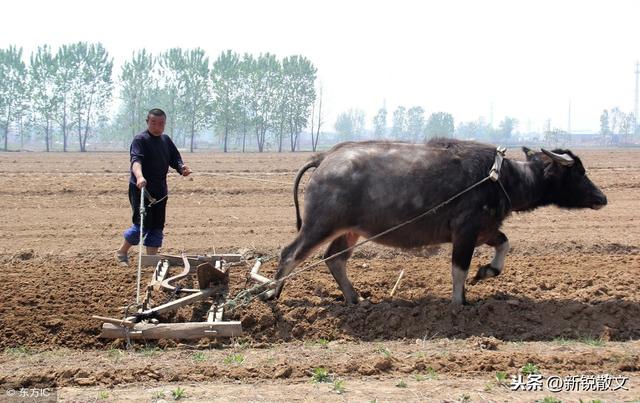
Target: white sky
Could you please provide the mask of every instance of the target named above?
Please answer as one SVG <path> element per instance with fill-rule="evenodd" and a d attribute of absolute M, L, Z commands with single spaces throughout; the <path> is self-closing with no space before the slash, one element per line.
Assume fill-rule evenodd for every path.
<path fill-rule="evenodd" d="M 294 54 L 306 55 L 316 66 L 324 89 L 325 125 L 333 125 L 336 114 L 349 108 L 360 108 L 366 112 L 367 127 L 385 100 L 389 114 L 399 105 L 424 107 L 427 114 L 443 110 L 453 114 L 456 123 L 484 116 L 488 121 L 492 103 L 495 126 L 506 115 L 517 117 L 520 131 L 541 129 L 545 119 L 551 118 L 553 127 L 566 128 L 570 101 L 573 130 L 598 130 L 600 111 L 617 106 L 628 113 L 634 109 L 635 62 L 640 59 L 640 1 L 545 1 L 434 1 L 264 0 L 224 1 L 166 0 L 57 1 L 11 0 L 0 5 L 0 48 L 15 44 L 24 48 L 26 56 L 40 44 L 49 44 L 55 49 L 61 44 L 79 41 L 101 41 L 115 59 L 117 76 L 120 64 L 136 50 L 146 48 L 155 53 L 177 46 L 185 48 L 198 47 L 205 48 L 212 62 L 224 49 L 251 53 L 270 52 L 282 57 Z"/>

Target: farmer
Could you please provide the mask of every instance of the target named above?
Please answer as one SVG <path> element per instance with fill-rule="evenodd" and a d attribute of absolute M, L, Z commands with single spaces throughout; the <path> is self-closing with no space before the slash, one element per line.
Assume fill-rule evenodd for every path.
<path fill-rule="evenodd" d="M 128 251 L 131 246 L 139 244 L 140 226 L 140 216 L 139 212 L 141 189 L 145 187 L 145 215 L 143 225 L 144 244 L 147 254 L 157 254 L 158 249 L 162 244 L 168 191 L 166 179 L 169 167 L 173 168 L 183 176 L 188 176 L 192 171 L 182 160 L 179 152 L 169 136 L 164 133 L 166 118 L 165 112 L 159 109 L 153 109 L 148 112 L 146 120 L 147 124 L 147 129 L 135 136 L 130 147 L 131 174 L 129 184 L 129 199 L 132 209 L 132 226 L 124 232 L 124 240 L 116 254 L 117 262 L 123 266 L 128 265 Z"/>

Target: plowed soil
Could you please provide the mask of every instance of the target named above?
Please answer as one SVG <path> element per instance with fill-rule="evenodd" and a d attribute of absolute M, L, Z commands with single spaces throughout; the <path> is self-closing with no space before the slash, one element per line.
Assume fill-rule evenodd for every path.
<path fill-rule="evenodd" d="M 487 387 L 497 370 L 515 374 L 527 363 L 535 363 L 546 375 L 621 374 L 630 377 L 630 390 L 609 395 L 587 394 L 627 401 L 639 397 L 640 332 L 640 149 L 573 150 L 581 157 L 591 179 L 606 193 L 610 204 L 601 210 L 563 210 L 551 207 L 509 217 L 503 228 L 512 246 L 502 276 L 466 287 L 471 307 L 451 307 L 450 245 L 403 252 L 370 244 L 358 249 L 348 264 L 348 274 L 365 301 L 357 306 L 344 306 L 339 289 L 325 266 L 314 267 L 288 282 L 279 302 L 254 301 L 225 316 L 242 322 L 245 337 L 228 341 L 137 343 L 140 353 L 122 352 L 124 342 L 99 339 L 101 323 L 90 319 L 91 315 L 122 317 L 122 306 L 135 301 L 135 263 L 122 269 L 112 257 L 131 218 L 127 197 L 128 157 L 125 153 L 60 154 L 30 153 L 0 153 L 0 349 L 0 389 L 37 386 L 62 388 L 60 397 L 72 400 L 94 400 L 99 388 L 111 388 L 111 400 L 150 399 L 152 392 L 140 392 L 142 384 L 224 382 L 209 387 L 247 400 L 261 397 L 227 382 L 256 383 L 270 401 L 281 391 L 285 400 L 349 399 L 350 383 L 354 400 L 458 399 L 466 390 L 472 399 L 505 400 L 532 399 L 538 395 Z M 191 178 L 169 177 L 170 195 L 163 253 L 244 253 L 248 264 L 231 268 L 230 289 L 232 296 L 244 288 L 246 275 L 256 257 L 271 258 L 260 271 L 268 277 L 274 273 L 279 250 L 295 238 L 295 217 L 291 186 L 296 171 L 311 154 L 238 154 L 199 153 L 182 155 L 195 172 Z M 310 370 L 323 366 L 335 378 L 346 379 L 347 392 L 339 396 L 327 386 L 318 396 L 309 391 L 297 396 L 293 385 L 309 388 Z M 208 305 L 203 303 L 166 318 L 175 321 L 201 320 Z M 439 379 L 409 383 L 409 392 L 395 386 L 395 381 L 437 371 Z M 491 259 L 493 252 L 489 247 L 477 248 L 470 273 Z M 402 269 L 406 272 L 393 299 L 388 295 Z M 194 384 L 191 399 L 210 400 L 205 390 L 197 393 Z M 244 356 L 243 363 L 224 363 L 232 353 Z M 509 150 L 508 158 L 522 159 L 519 150 Z M 202 351 L 205 358 L 195 362 L 191 356 Z M 358 394 L 359 385 L 374 394 Z M 146 280 L 153 272 L 149 267 L 143 272 Z M 319 249 L 310 262 L 318 259 L 323 251 Z M 570 400 L 583 395 L 567 394 Z"/>

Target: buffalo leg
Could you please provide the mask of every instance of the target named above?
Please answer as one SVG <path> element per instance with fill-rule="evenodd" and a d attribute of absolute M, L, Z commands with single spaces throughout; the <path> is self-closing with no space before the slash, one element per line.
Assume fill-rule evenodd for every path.
<path fill-rule="evenodd" d="M 502 272 L 506 255 L 510 248 L 508 239 L 504 233 L 499 230 L 494 237 L 489 240 L 486 244 L 495 248 L 495 253 L 494 257 L 490 264 L 487 264 L 479 268 L 474 280 L 477 281 L 488 278 L 497 276 Z"/>
<path fill-rule="evenodd" d="M 347 276 L 346 268 L 346 264 L 353 252 L 350 250 L 327 261 L 326 263 L 339 286 L 344 296 L 345 302 L 348 304 L 358 304 L 358 294 Z M 347 233 L 332 241 L 324 256 L 325 259 L 333 255 L 351 247 L 357 242 L 359 235 L 355 233 Z"/>
<path fill-rule="evenodd" d="M 275 280 L 278 281 L 274 292 L 267 295 L 268 298 L 278 298 L 282 291 L 285 282 L 280 280 L 288 275 L 301 263 L 321 244 L 329 237 L 331 231 L 319 231 L 317 227 L 307 231 L 303 225 L 295 240 L 289 245 L 282 250 L 278 268 L 276 273 Z"/>
<path fill-rule="evenodd" d="M 453 243 L 452 258 L 452 276 L 453 288 L 452 303 L 455 305 L 467 305 L 465 294 L 465 281 L 467 277 L 469 267 L 475 247 L 476 237 L 474 236 L 463 236 L 457 237 Z"/>

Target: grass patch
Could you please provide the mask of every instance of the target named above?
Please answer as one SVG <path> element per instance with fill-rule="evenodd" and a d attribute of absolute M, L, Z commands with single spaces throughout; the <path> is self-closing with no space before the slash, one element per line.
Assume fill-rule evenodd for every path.
<path fill-rule="evenodd" d="M 118 362 L 124 357 L 124 351 L 120 349 L 116 348 L 110 348 L 107 352 L 107 356 L 112 360 L 117 363 Z"/>
<path fill-rule="evenodd" d="M 399 388 L 407 388 L 407 384 L 404 380 L 400 380 L 395 386 Z"/>
<path fill-rule="evenodd" d="M 382 356 L 386 358 L 390 358 L 392 354 L 390 350 L 387 348 L 383 346 L 380 346 L 376 348 L 375 352 L 382 355 Z"/>
<path fill-rule="evenodd" d="M 235 353 L 237 354 L 231 354 L 227 356 L 224 360 L 224 363 L 228 365 L 232 364 L 239 365 L 243 363 L 245 359 L 245 357 L 241 354 Z"/>
<path fill-rule="evenodd" d="M 578 340 L 580 341 L 580 342 L 587 345 L 597 347 L 601 347 L 605 345 L 607 343 L 601 338 L 585 337 Z"/>
<path fill-rule="evenodd" d="M 24 356 L 33 354 L 33 353 L 28 347 L 24 346 L 19 346 L 17 347 L 11 347 L 5 348 L 5 353 L 9 355 L 16 356 Z"/>
<path fill-rule="evenodd" d="M 186 392 L 184 388 L 178 387 L 177 388 L 171 391 L 172 396 L 174 400 L 179 400 L 186 397 Z"/>
<path fill-rule="evenodd" d="M 429 366 L 430 367 L 427 367 L 425 371 L 426 373 L 427 378 L 431 380 L 435 380 L 438 379 L 438 375 L 436 370 Z"/>
<path fill-rule="evenodd" d="M 345 384 L 344 380 L 334 380 L 333 385 L 333 391 L 337 393 L 338 394 L 343 394 L 345 391 Z"/>
<path fill-rule="evenodd" d="M 104 400 L 109 398 L 109 396 L 108 392 L 104 391 L 100 391 L 98 394 L 98 399 Z"/>
<path fill-rule="evenodd" d="M 156 355 L 157 353 L 162 351 L 159 347 L 155 346 L 144 346 L 138 350 L 138 353 L 142 355 L 144 357 L 152 357 Z"/>
<path fill-rule="evenodd" d="M 193 353 L 192 360 L 196 362 L 201 362 L 206 361 L 206 355 L 202 352 L 198 352 L 194 354 Z"/>
<path fill-rule="evenodd" d="M 242 338 L 237 338 L 235 343 L 237 347 L 244 350 L 250 347 L 250 341 L 249 339 L 245 337 L 240 337 Z"/>
<path fill-rule="evenodd" d="M 540 373 L 539 369 L 536 364 L 530 363 L 526 363 L 521 369 L 521 373 L 526 376 L 527 375 L 539 374 Z"/>
<path fill-rule="evenodd" d="M 326 383 L 330 382 L 330 377 L 328 372 L 325 368 L 321 367 L 317 367 L 319 368 L 314 368 L 312 372 L 312 381 L 315 383 Z"/>
<path fill-rule="evenodd" d="M 554 397 L 545 397 L 545 398 L 537 400 L 536 399 L 536 403 L 562 403 L 562 401 L 561 400 Z"/>
<path fill-rule="evenodd" d="M 499 371 L 495 373 L 495 379 L 498 385 L 503 385 L 507 384 L 508 378 L 507 372 Z"/>

